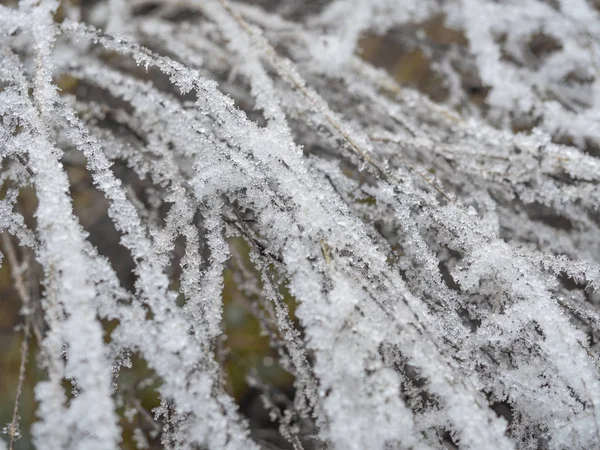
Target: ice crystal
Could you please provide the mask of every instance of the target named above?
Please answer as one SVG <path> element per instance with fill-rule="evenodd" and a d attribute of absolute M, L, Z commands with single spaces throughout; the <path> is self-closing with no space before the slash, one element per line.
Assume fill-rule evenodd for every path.
<path fill-rule="evenodd" d="M 134 441 L 143 449 L 159 434 L 164 448 L 269 449 L 226 390 L 219 349 L 222 344 L 225 271 L 234 264 L 238 283 L 282 367 L 294 376 L 294 399 L 282 399 L 270 385 L 251 377 L 285 444 L 294 448 L 385 449 L 457 447 L 476 450 L 525 448 L 590 449 L 600 446 L 599 302 L 593 287 L 600 282 L 600 75 L 600 13 L 595 2 L 526 0 L 499 2 L 490 0 L 419 1 L 366 0 L 230 2 L 226 0 L 73 2 L 52 0 L 22 0 L 12 6 L 0 5 L 0 229 L 33 254 L 43 273 L 40 303 L 44 317 L 39 361 L 47 376 L 35 389 L 37 407 L 33 438 L 36 448 L 110 450 L 122 445 L 119 410 L 125 402 L 128 420 L 147 421 L 146 428 L 135 427 Z M 399 84 L 389 74 L 357 56 L 366 36 L 395 40 L 428 59 L 446 96 L 441 99 Z M 131 259 L 130 284 L 85 226 L 86 217 L 75 214 L 72 168 L 78 166 L 89 176 L 127 260 Z M 152 414 L 124 392 L 120 372 L 132 366 L 131 351 L 145 362 L 156 378 L 161 404 Z M 27 190 L 36 194 L 35 220 L 24 217 L 19 201 Z M 431 31 L 431 22 L 453 35 L 445 41 Z M 282 286 L 296 303 L 293 319 Z M 244 240 L 247 256 L 231 242 Z M 480 103 L 473 99 L 476 88 L 485 95 Z"/>

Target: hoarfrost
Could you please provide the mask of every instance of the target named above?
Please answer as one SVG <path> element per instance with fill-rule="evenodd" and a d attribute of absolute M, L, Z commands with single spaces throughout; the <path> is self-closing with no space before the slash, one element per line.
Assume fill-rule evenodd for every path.
<path fill-rule="evenodd" d="M 33 254 L 42 271 L 40 361 L 48 376 L 35 387 L 38 420 L 32 430 L 37 448 L 117 449 L 122 443 L 119 412 L 125 403 L 129 421 L 147 421 L 131 433 L 138 448 L 149 448 L 158 436 L 165 448 L 269 448 L 225 387 L 223 308 L 227 269 L 237 267 L 236 279 L 282 367 L 294 377 L 294 398 L 285 400 L 252 374 L 249 379 L 278 425 L 278 437 L 294 448 L 440 448 L 451 444 L 465 449 L 594 448 L 600 445 L 600 386 L 598 364 L 600 313 L 594 288 L 600 281 L 600 161 L 600 81 L 598 75 L 600 12 L 587 1 L 405 1 L 333 0 L 314 10 L 307 2 L 235 2 L 211 0 L 181 2 L 104 0 L 89 6 L 51 0 L 23 0 L 13 7 L 0 5 L 0 229 Z M 388 34 L 428 57 L 448 96 L 438 103 L 356 56 L 362 38 Z M 126 287 L 116 262 L 102 253 L 75 213 L 74 189 L 68 175 L 76 166 L 89 176 L 131 265 L 132 285 Z M 121 371 L 132 367 L 132 351 L 151 369 L 161 403 L 152 416 L 124 386 Z M 428 22 L 454 31 L 447 43 L 432 35 Z M 36 198 L 35 214 L 29 218 L 20 205 L 30 190 Z M 469 82 L 485 92 L 481 106 L 474 101 Z M 234 237 L 245 241 L 247 256 L 234 245 Z M 282 286 L 294 297 L 293 317 Z"/>

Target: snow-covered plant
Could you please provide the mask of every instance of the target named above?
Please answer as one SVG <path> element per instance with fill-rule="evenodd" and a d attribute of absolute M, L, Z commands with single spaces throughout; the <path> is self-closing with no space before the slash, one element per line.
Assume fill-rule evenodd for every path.
<path fill-rule="evenodd" d="M 32 430 L 37 449 L 111 450 L 121 447 L 123 421 L 132 414 L 143 414 L 146 422 L 132 434 L 138 449 L 156 441 L 171 449 L 333 448 L 338 449 L 591 449 L 600 447 L 600 299 L 593 291 L 600 278 L 600 13 L 594 0 L 257 0 L 121 0 L 93 1 L 24 0 L 0 6 L 0 228 L 3 232 L 2 264 L 9 265 L 22 306 L 24 336 L 20 379 L 24 378 L 29 341 L 35 340 L 45 377 L 35 388 L 37 421 Z M 227 388 L 223 356 L 229 344 L 222 325 L 224 270 L 233 270 L 237 281 L 282 367 L 294 377 L 293 395 L 285 395 L 259 376 L 248 376 L 276 425 L 278 441 L 269 443 L 241 412 Z M 437 99 L 404 85 L 360 56 L 361 43 L 375 35 L 422 56 L 443 95 Z M 75 172 L 90 177 L 95 187 L 89 211 L 108 217 L 106 230 L 91 238 L 89 213 L 74 214 Z M 148 411 L 121 372 L 142 360 L 156 389 L 161 405 Z M 6 429 L 12 447 L 18 435 L 18 394 L 14 417 Z M 28 218 L 22 203 L 26 194 L 35 198 L 35 214 Z M 115 235 L 120 257 L 101 250 Z"/>

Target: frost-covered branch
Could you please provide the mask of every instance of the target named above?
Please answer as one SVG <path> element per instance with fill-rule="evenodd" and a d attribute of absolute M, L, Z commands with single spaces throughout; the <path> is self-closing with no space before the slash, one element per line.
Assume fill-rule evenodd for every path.
<path fill-rule="evenodd" d="M 464 449 L 593 448 L 600 445 L 599 298 L 593 289 L 600 281 L 600 202 L 598 41 L 600 12 L 588 1 L 353 1 L 99 1 L 89 5 L 57 0 L 26 0 L 0 9 L 0 230 L 33 254 L 43 273 L 40 301 L 45 314 L 41 350 L 45 379 L 36 384 L 37 417 L 32 436 L 37 448 L 116 449 L 126 444 L 124 427 L 140 414 L 139 426 L 131 432 L 138 447 L 235 449 L 270 448 L 255 421 L 234 397 L 226 355 L 240 360 L 226 326 L 233 285 L 271 348 L 278 367 L 294 381 L 286 394 L 251 367 L 247 381 L 274 422 L 278 448 L 441 448 L 453 445 Z M 367 39 L 388 40 L 408 54 L 419 54 L 446 94 L 442 100 L 406 86 L 369 61 Z M 156 406 L 147 411 L 138 393 L 152 385 Z M 145 366 L 144 382 L 124 381 L 137 366 Z M 78 197 L 78 181 L 88 185 L 89 197 Z M 35 207 L 26 209 L 24 195 L 35 197 Z M 0 260 L 14 267 L 14 257 Z"/>

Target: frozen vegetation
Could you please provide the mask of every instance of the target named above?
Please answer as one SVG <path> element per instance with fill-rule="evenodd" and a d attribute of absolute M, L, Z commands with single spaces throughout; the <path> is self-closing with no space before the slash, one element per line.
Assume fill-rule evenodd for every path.
<path fill-rule="evenodd" d="M 267 449 L 224 387 L 219 349 L 227 344 L 222 327 L 224 267 L 241 252 L 231 244 L 233 237 L 245 240 L 252 265 L 237 277 L 283 368 L 294 376 L 294 395 L 282 401 L 266 383 L 254 379 L 282 439 L 281 448 L 309 449 L 600 449 L 600 298 L 593 289 L 600 279 L 600 14 L 597 0 L 336 0 L 332 1 L 118 0 L 87 2 L 24 0 L 0 6 L 0 230 L 4 230 L 1 264 L 9 264 L 22 304 L 24 346 L 36 338 L 45 378 L 35 388 L 37 407 L 32 439 L 37 449 L 110 450 L 122 447 L 121 369 L 130 366 L 132 353 L 145 362 L 157 379 L 161 406 L 145 413 L 159 431 L 136 430 L 134 437 L 140 450 L 155 436 L 166 449 Z M 84 163 L 133 265 L 134 283 L 126 287 L 109 257 L 94 246 L 74 210 L 68 166 Z M 400 85 L 390 74 L 359 57 L 364 36 L 391 38 L 428 60 L 443 98 Z M 43 273 L 39 296 L 32 296 L 22 281 L 34 261 Z M 25 189 L 36 193 L 35 220 L 26 220 L 18 205 Z M 18 412 L 0 446 L 12 447 L 18 436 Z M 454 38 L 437 40 L 423 25 L 434 21 Z M 147 181 L 143 198 L 127 182 L 133 178 Z M 37 303 L 44 315 L 41 327 L 31 317 Z M 295 309 L 291 317 L 284 289 L 294 297 Z M 34 255 L 30 264 L 19 264 L 26 254 Z"/>

